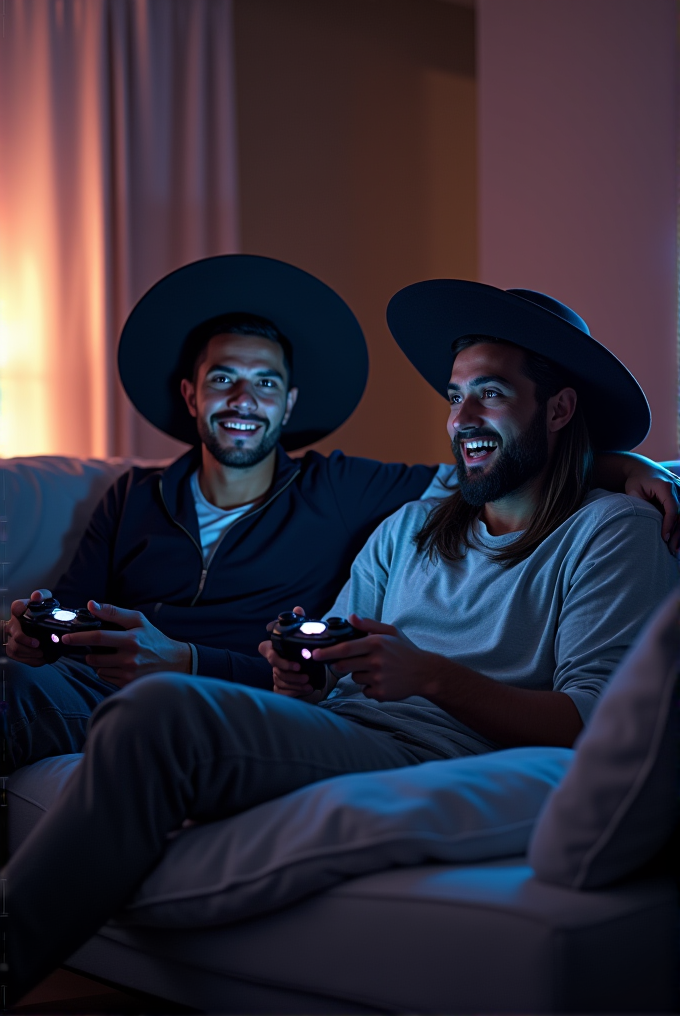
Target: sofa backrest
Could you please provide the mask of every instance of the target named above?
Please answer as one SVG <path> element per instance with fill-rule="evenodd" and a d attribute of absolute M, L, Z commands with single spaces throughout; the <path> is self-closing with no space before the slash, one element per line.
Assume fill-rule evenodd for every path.
<path fill-rule="evenodd" d="M 134 465 L 150 465 L 159 464 L 138 459 L 84 459 L 62 456 L 35 456 L 0 460 L 0 558 L 1 618 L 8 619 L 12 599 L 29 596 L 33 589 L 43 587 L 51 588 L 69 564 L 94 508 L 106 490 L 122 472 Z"/>
<path fill-rule="evenodd" d="M 116 458 L 105 460 L 58 456 L 34 456 L 0 460 L 0 617 L 7 620 L 12 599 L 29 596 L 33 589 L 52 586 L 70 563 L 80 538 L 99 499 L 120 474 L 133 465 L 162 465 L 166 462 Z M 663 463 L 680 475 L 680 461 Z"/>

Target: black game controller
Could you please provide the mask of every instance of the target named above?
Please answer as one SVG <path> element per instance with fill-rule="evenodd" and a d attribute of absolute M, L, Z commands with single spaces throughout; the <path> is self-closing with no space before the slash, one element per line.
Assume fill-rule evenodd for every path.
<path fill-rule="evenodd" d="M 107 630 L 123 631 L 123 627 L 112 622 L 104 622 L 97 618 L 86 608 L 64 609 L 54 597 L 43 600 L 30 602 L 20 621 L 23 633 L 38 640 L 45 662 L 53 663 L 63 654 L 82 656 L 93 653 L 110 655 L 118 651 L 112 647 L 70 646 L 62 643 L 62 635 L 88 631 Z"/>
<path fill-rule="evenodd" d="M 283 612 L 279 616 L 270 633 L 272 645 L 276 652 L 285 659 L 300 663 L 300 670 L 309 677 L 309 683 L 316 691 L 324 688 L 326 677 L 324 664 L 312 660 L 312 650 L 326 648 L 340 643 L 365 637 L 367 633 L 355 628 L 343 617 L 332 617 L 324 621 L 314 620 L 292 612 Z"/>

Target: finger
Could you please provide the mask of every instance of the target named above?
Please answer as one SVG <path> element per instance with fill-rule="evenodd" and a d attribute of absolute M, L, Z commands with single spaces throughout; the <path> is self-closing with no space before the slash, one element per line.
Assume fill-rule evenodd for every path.
<path fill-rule="evenodd" d="M 668 549 L 672 554 L 677 556 L 680 548 L 680 521 L 677 520 L 671 532 L 668 542 Z"/>
<path fill-rule="evenodd" d="M 276 680 L 289 686 L 299 688 L 309 683 L 309 679 L 308 675 L 302 672 L 288 671 L 284 671 L 277 667 L 273 667 L 273 674 Z"/>
<path fill-rule="evenodd" d="M 114 605 L 105 603 L 101 604 L 93 600 L 89 600 L 87 606 L 89 611 L 102 620 L 112 622 L 127 630 L 134 628 L 143 626 L 146 620 L 144 616 L 141 612 L 118 607 Z"/>
<path fill-rule="evenodd" d="M 293 609 L 293 612 L 301 616 L 306 616 L 306 613 L 303 607 L 299 606 L 295 606 Z"/>
<path fill-rule="evenodd" d="M 89 645 L 98 646 L 105 646 L 118 649 L 122 648 L 129 644 L 129 637 L 126 631 L 110 631 L 101 629 L 94 631 L 85 631 L 65 634 L 61 639 L 64 644 L 76 647 Z"/>
<path fill-rule="evenodd" d="M 279 656 L 273 648 L 271 641 L 267 640 L 259 644 L 258 650 L 263 657 L 269 662 L 272 667 L 276 666 L 282 670 L 293 671 L 300 671 L 300 663 L 287 660 Z"/>
<path fill-rule="evenodd" d="M 19 631 L 16 635 L 13 635 L 12 641 L 17 644 L 27 647 L 27 648 L 38 649 L 40 645 L 38 640 Z"/>
<path fill-rule="evenodd" d="M 5 648 L 8 656 L 15 661 L 27 664 L 32 664 L 41 663 L 44 658 L 41 650 L 33 651 L 29 651 L 12 645 L 9 642 Z"/>
<path fill-rule="evenodd" d="M 16 617 L 21 617 L 24 613 L 27 608 L 29 601 L 28 599 L 17 599 L 12 602 L 11 607 L 11 614 Z"/>
<path fill-rule="evenodd" d="M 351 614 L 349 620 L 353 627 L 371 634 L 385 634 L 394 636 L 398 635 L 398 629 L 391 625 L 385 624 L 369 618 L 362 618 L 355 614 Z"/>
<path fill-rule="evenodd" d="M 40 589 L 32 591 L 30 598 L 31 601 L 38 601 L 52 598 L 52 592 L 48 589 Z"/>
<path fill-rule="evenodd" d="M 661 506 L 663 514 L 662 525 L 662 538 L 667 542 L 670 538 L 674 527 L 678 520 L 678 504 L 676 499 L 674 489 L 665 496 L 661 501 Z"/>
<path fill-rule="evenodd" d="M 348 659 L 354 660 L 360 657 L 369 655 L 376 645 L 368 640 L 370 639 L 359 639 L 355 641 L 341 642 L 335 645 L 322 649 L 315 649 L 312 653 L 312 659 L 319 662 L 335 664 L 338 661 Z"/>

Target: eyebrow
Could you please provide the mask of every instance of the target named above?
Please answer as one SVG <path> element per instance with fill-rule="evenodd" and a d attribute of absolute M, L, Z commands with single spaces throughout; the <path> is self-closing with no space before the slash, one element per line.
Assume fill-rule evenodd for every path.
<path fill-rule="evenodd" d="M 255 372 L 255 377 L 277 377 L 283 381 L 285 379 L 282 373 L 278 370 L 274 368 L 266 368 Z M 209 374 L 215 371 L 221 371 L 225 373 L 235 374 L 238 373 L 238 369 L 232 366 L 216 364 L 210 367 L 207 372 Z"/>
<path fill-rule="evenodd" d="M 496 382 L 514 390 L 514 387 L 510 381 L 501 375 L 484 375 L 482 376 L 478 376 L 468 383 L 468 387 L 476 387 L 480 385 Z M 460 391 L 460 385 L 450 381 L 447 387 L 449 391 Z"/>

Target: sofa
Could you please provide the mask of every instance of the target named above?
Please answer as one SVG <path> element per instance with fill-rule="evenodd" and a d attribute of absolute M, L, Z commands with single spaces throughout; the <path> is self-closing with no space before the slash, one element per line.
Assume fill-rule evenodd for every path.
<path fill-rule="evenodd" d="M 672 603 L 657 625 L 660 636 L 634 652 L 617 688 L 609 688 L 577 749 L 514 749 L 472 759 L 432 763 L 388 773 L 359 774 L 320 783 L 221 822 L 179 830 L 169 838 L 165 855 L 128 906 L 68 960 L 71 969 L 208 1013 L 366 1013 L 377 1012 L 502 1013 L 671 1012 L 677 1008 L 677 903 L 675 881 L 663 849 L 675 827 L 676 675 L 680 636 L 668 619 L 678 606 Z M 129 462 L 47 457 L 4 460 L 1 464 L 6 538 L 2 545 L 4 618 L 13 599 L 52 583 L 67 565 L 97 499 Z M 23 768 L 9 779 L 10 849 L 16 849 L 55 800 L 79 756 L 63 756 Z"/>

